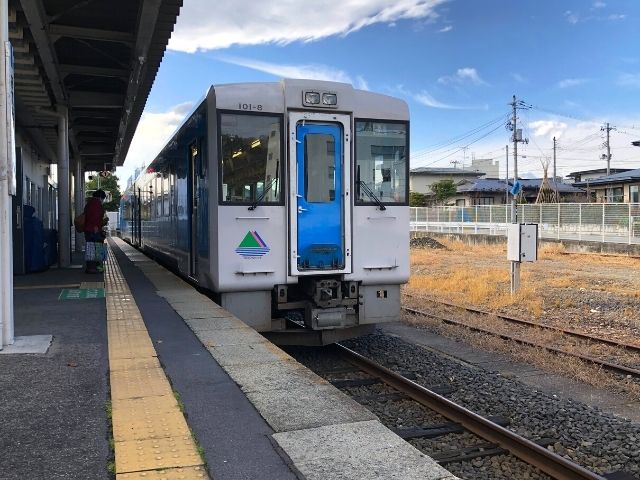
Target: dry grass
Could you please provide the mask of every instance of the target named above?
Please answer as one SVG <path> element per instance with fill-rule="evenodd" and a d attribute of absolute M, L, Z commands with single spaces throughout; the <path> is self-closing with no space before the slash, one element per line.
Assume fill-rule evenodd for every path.
<path fill-rule="evenodd" d="M 543 311 L 543 303 L 535 287 L 528 285 L 523 286 L 516 295 L 510 295 L 510 274 L 507 270 L 494 268 L 480 271 L 470 268 L 460 268 L 451 271 L 450 275 L 412 275 L 409 281 L 407 289 L 412 293 L 419 295 L 423 292 L 453 300 L 461 300 L 468 304 L 481 305 L 493 309 L 516 305 L 523 307 L 531 314 L 535 316 L 541 315 Z M 525 283 L 528 279 L 528 273 L 522 276 Z"/>

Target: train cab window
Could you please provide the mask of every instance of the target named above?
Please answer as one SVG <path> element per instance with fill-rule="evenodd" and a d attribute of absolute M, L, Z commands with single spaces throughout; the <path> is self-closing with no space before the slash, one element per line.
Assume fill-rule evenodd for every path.
<path fill-rule="evenodd" d="M 258 200 L 258 204 L 277 204 L 282 202 L 281 182 L 283 169 L 282 152 L 282 116 L 275 116 L 237 113 L 221 113 L 219 117 L 220 132 L 221 192 L 221 202 L 228 204 L 250 204 Z"/>
<path fill-rule="evenodd" d="M 355 142 L 356 176 L 355 180 L 356 204 L 366 205 L 375 203 L 375 199 L 371 198 L 371 193 L 384 204 L 407 204 L 408 200 L 408 122 L 385 122 L 374 120 L 356 120 L 355 125 Z"/>

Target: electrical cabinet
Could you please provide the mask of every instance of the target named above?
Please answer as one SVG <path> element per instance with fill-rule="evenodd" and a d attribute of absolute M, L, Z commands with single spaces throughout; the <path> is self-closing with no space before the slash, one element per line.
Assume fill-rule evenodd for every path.
<path fill-rule="evenodd" d="M 532 262 L 537 261 L 538 237 L 538 224 L 509 224 L 507 227 L 507 259 L 511 261 L 524 262 Z"/>

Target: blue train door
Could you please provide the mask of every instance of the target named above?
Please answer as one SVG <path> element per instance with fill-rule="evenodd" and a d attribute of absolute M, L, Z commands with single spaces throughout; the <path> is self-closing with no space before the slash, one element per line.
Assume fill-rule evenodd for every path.
<path fill-rule="evenodd" d="M 297 201 L 296 219 L 297 223 L 297 268 L 298 272 L 311 271 L 343 271 L 345 267 L 345 231 L 343 143 L 343 125 L 339 124 L 303 123 L 296 125 Z"/>

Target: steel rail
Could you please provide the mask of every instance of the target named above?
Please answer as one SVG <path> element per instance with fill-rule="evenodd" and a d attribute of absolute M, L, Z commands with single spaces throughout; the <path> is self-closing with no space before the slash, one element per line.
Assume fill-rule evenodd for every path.
<path fill-rule="evenodd" d="M 485 315 L 490 315 L 498 317 L 513 323 L 537 327 L 558 332 L 579 338 L 605 344 L 630 350 L 640 352 L 640 345 L 630 344 L 600 337 L 570 329 L 561 328 L 507 315 L 483 310 L 440 300 L 431 299 L 431 298 L 405 293 L 403 294 L 410 298 L 414 298 L 428 301 Z"/>
<path fill-rule="evenodd" d="M 403 392 L 418 402 L 437 412 L 452 421 L 459 423 L 465 428 L 475 434 L 501 447 L 525 462 L 539 469 L 557 480 L 605 480 L 605 478 L 592 472 L 501 426 L 404 377 L 341 345 L 337 344 L 339 351 L 347 360 L 373 376 L 380 378 L 389 385 Z"/>
<path fill-rule="evenodd" d="M 640 369 L 625 366 L 602 360 L 589 356 L 550 346 L 537 343 L 518 337 L 497 332 L 488 329 L 467 324 L 460 321 L 435 315 L 415 309 L 407 307 L 402 307 L 403 310 L 415 314 L 430 317 L 441 321 L 448 324 L 464 327 L 470 330 L 488 334 L 506 340 L 513 341 L 520 344 L 543 349 L 553 353 L 566 355 L 581 359 L 586 362 L 598 365 L 606 369 L 619 374 L 629 375 L 640 378 Z"/>

